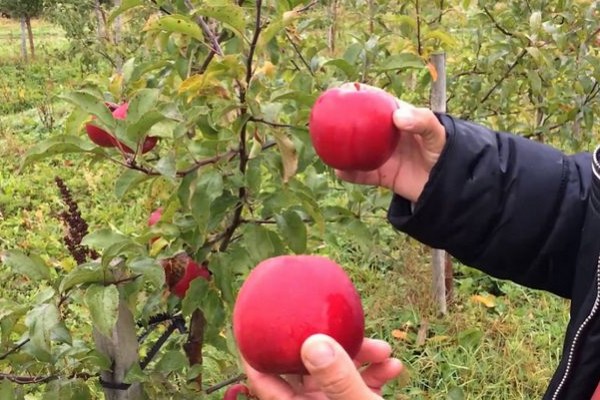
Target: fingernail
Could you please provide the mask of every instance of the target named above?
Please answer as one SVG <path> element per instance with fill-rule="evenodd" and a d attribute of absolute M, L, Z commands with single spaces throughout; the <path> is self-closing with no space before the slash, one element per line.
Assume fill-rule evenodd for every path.
<path fill-rule="evenodd" d="M 314 367 L 321 368 L 326 366 L 334 361 L 335 357 L 335 351 L 333 347 L 329 344 L 324 342 L 317 342 L 305 350 L 305 357 L 308 362 Z"/>

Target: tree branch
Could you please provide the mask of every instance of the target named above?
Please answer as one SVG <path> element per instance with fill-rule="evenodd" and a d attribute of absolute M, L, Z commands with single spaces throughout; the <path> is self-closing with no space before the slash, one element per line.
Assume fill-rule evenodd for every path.
<path fill-rule="evenodd" d="M 482 104 L 486 102 L 493 93 L 508 77 L 512 71 L 524 57 L 527 53 L 527 49 L 523 49 L 519 54 L 515 60 L 509 67 L 502 77 L 491 87 L 479 103 Z"/>
<path fill-rule="evenodd" d="M 302 54 L 300 50 L 293 40 L 286 31 L 286 37 L 292 46 L 295 52 L 298 56 L 309 72 L 313 77 L 315 76 L 309 64 Z"/>
<path fill-rule="evenodd" d="M 489 18 L 498 30 L 504 34 L 511 37 L 516 38 L 516 35 L 506 29 L 499 24 L 491 13 L 487 8 L 488 7 L 483 6 L 483 9 L 485 13 Z"/>

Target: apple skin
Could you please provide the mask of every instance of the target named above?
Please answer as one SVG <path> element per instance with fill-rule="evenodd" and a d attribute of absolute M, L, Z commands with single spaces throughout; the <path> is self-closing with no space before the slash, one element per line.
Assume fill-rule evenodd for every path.
<path fill-rule="evenodd" d="M 103 129 L 90 122 L 85 125 L 85 129 L 90 140 L 94 143 L 101 147 L 114 147 L 115 145 L 114 138 L 107 132 Z M 109 109 L 112 113 L 119 105 L 110 102 L 106 102 L 105 104 Z M 97 117 L 93 116 L 92 120 Z"/>
<path fill-rule="evenodd" d="M 142 145 L 141 153 L 144 154 L 152 150 L 156 145 L 158 141 L 158 137 L 146 136 Z M 116 108 L 113 112 L 113 118 L 122 120 L 126 118 L 129 104 L 127 101 Z M 131 154 L 135 153 L 135 151 L 121 142 L 116 140 L 115 138 L 111 136 L 114 147 L 120 148 L 126 153 Z"/>
<path fill-rule="evenodd" d="M 243 384 L 239 383 L 237 383 L 227 388 L 227 389 L 224 394 L 223 400 L 237 400 L 239 399 L 238 395 L 242 394 L 245 395 L 245 398 L 250 398 L 250 392 L 248 388 L 248 387 Z"/>
<path fill-rule="evenodd" d="M 148 219 L 147 223 L 149 227 L 154 225 L 159 222 L 159 221 L 162 217 L 163 209 L 162 207 L 159 207 L 151 213 Z"/>
<path fill-rule="evenodd" d="M 369 90 L 361 89 L 359 84 L 328 89 L 319 96 L 312 108 L 309 120 L 309 131 L 313 146 L 317 154 L 326 165 L 341 170 L 349 170 L 370 171 L 378 168 L 387 161 L 395 149 L 399 139 L 399 134 L 393 122 L 393 113 L 398 107 L 396 100 L 392 95 L 382 91 Z"/>
<path fill-rule="evenodd" d="M 177 281 L 177 283 L 170 288 L 171 292 L 180 298 L 184 298 L 188 289 L 190 285 L 193 280 L 200 277 L 210 282 L 211 277 L 211 273 L 208 269 L 206 263 L 201 265 L 196 262 L 188 257 L 188 262 L 186 266 L 185 272 L 182 278 Z"/>
<path fill-rule="evenodd" d="M 308 374 L 301 360 L 301 346 L 309 336 L 319 333 L 326 334 L 338 341 L 351 357 L 355 356 L 359 350 L 364 336 L 364 314 L 359 294 L 342 267 L 326 257 L 309 255 L 289 255 L 270 258 L 261 262 L 252 270 L 240 289 L 233 309 L 233 331 L 240 353 L 251 366 L 260 372 L 272 374 Z"/>

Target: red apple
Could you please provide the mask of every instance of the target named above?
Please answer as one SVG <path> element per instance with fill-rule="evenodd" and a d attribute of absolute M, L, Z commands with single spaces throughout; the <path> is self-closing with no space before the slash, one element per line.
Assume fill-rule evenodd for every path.
<path fill-rule="evenodd" d="M 142 145 L 141 153 L 144 154 L 152 150 L 156 145 L 158 141 L 158 137 L 146 136 Z M 114 118 L 122 120 L 126 118 L 127 114 L 128 108 L 129 103 L 125 102 L 116 108 L 113 112 Z M 121 142 L 116 140 L 113 136 L 112 140 L 115 147 L 120 148 L 126 153 L 131 154 L 135 153 L 135 151 Z"/>
<path fill-rule="evenodd" d="M 339 342 L 352 358 L 356 355 L 362 343 L 364 335 L 364 315 L 359 295 L 345 271 L 336 263 L 326 257 L 306 255 L 289 255 L 270 258 L 260 263 L 253 269 L 239 291 L 233 310 L 233 331 L 240 353 L 253 368 L 264 373 L 279 374 L 303 374 L 307 372 L 302 362 L 300 353 L 303 342 L 310 336 L 317 333 L 327 334 Z"/>
<path fill-rule="evenodd" d="M 91 141 L 99 146 L 104 147 L 114 147 L 115 145 L 114 139 L 111 134 L 110 134 L 103 129 L 97 126 L 90 122 L 85 125 L 85 129 L 87 134 Z M 112 112 L 119 106 L 113 103 L 107 102 L 105 104 L 109 109 Z M 96 119 L 96 117 L 92 115 L 92 120 Z"/>
<path fill-rule="evenodd" d="M 160 261 L 165 271 L 165 278 L 168 286 L 171 293 L 183 299 L 190 285 L 193 280 L 200 277 L 208 281 L 211 281 L 211 273 L 206 264 L 199 264 L 186 254 L 184 252 L 173 257 Z"/>
<path fill-rule="evenodd" d="M 245 398 L 250 398 L 250 392 L 248 388 L 244 384 L 238 383 L 228 387 L 224 394 L 223 400 L 237 400 Z M 243 397 L 239 397 L 239 395 L 244 395 Z"/>
<path fill-rule="evenodd" d="M 309 128 L 311 140 L 317 154 L 325 164 L 340 170 L 358 170 L 367 171 L 376 169 L 387 161 L 396 147 L 399 136 L 393 122 L 393 113 L 397 108 L 396 99 L 391 95 L 383 91 L 360 88 L 359 83 L 326 90 L 318 97 L 311 111 L 309 122 Z"/>
<path fill-rule="evenodd" d="M 159 221 L 162 217 L 163 209 L 164 208 L 160 207 L 151 213 L 148 219 L 148 226 L 152 226 L 159 222 Z"/>

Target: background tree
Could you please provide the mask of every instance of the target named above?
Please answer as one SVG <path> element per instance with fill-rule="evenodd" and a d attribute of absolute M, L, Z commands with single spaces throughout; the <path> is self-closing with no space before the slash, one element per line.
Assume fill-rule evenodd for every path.
<path fill-rule="evenodd" d="M 29 41 L 30 50 L 32 59 L 35 58 L 35 54 L 34 39 L 31 24 L 31 19 L 40 15 L 43 10 L 43 0 L 0 0 L 0 10 L 11 17 L 11 18 L 20 19 L 26 28 Z"/>

